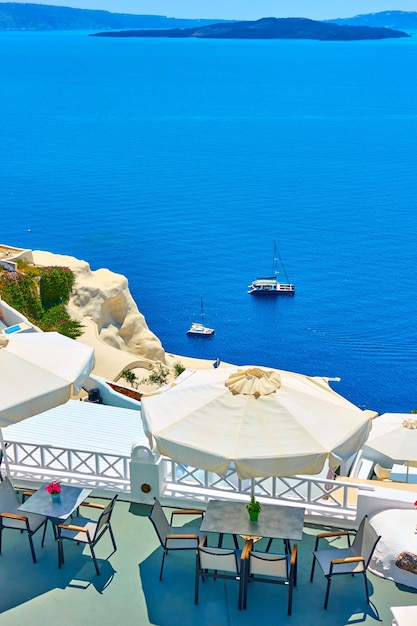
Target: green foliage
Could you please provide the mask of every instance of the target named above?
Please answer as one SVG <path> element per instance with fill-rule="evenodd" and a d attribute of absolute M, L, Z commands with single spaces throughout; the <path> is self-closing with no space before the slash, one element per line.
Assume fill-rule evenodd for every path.
<path fill-rule="evenodd" d="M 9 272 L 2 275 L 0 279 L 0 292 L 3 299 L 12 307 L 20 312 L 26 317 L 35 322 L 42 316 L 43 312 L 42 306 L 38 294 L 38 285 L 36 281 L 33 277 L 17 272 Z"/>
<path fill-rule="evenodd" d="M 56 331 L 75 340 L 82 335 L 83 327 L 80 322 L 72 319 L 64 306 L 68 302 L 75 279 L 73 272 L 67 268 L 53 267 L 42 269 L 30 266 L 23 260 L 19 260 L 19 264 L 24 272 L 7 272 L 0 275 L 0 294 L 7 303 L 26 317 L 43 331 Z"/>
<path fill-rule="evenodd" d="M 42 270 L 38 267 L 30 264 L 29 263 L 26 259 L 17 259 L 16 262 L 18 270 L 22 271 L 26 275 L 36 277 L 40 276 Z"/>
<path fill-rule="evenodd" d="M 256 500 L 254 496 L 251 496 L 251 500 L 249 504 L 246 507 L 249 513 L 259 513 L 261 510 L 261 504 Z"/>
<path fill-rule="evenodd" d="M 64 305 L 58 305 L 44 312 L 42 318 L 36 322 L 37 324 L 43 331 L 48 332 L 55 331 L 73 339 L 75 339 L 81 336 L 83 332 L 83 325 L 78 321 L 71 318 Z"/>
<path fill-rule="evenodd" d="M 170 372 L 169 368 L 164 365 L 160 362 L 159 362 L 153 366 L 148 377 L 141 380 L 140 383 L 149 384 L 158 384 L 163 385 L 168 383 L 168 377 Z"/>
<path fill-rule="evenodd" d="M 124 369 L 121 374 L 121 378 L 122 378 L 128 382 L 133 388 L 137 389 L 139 384 L 137 377 L 135 373 L 129 369 Z"/>
<path fill-rule="evenodd" d="M 52 266 L 43 268 L 40 281 L 40 296 L 43 308 L 45 309 L 49 309 L 59 304 L 68 302 L 75 280 L 74 273 L 67 267 Z"/>
<path fill-rule="evenodd" d="M 185 371 L 186 368 L 183 366 L 181 362 L 176 362 L 173 366 L 175 377 L 178 377 L 181 373 Z"/>

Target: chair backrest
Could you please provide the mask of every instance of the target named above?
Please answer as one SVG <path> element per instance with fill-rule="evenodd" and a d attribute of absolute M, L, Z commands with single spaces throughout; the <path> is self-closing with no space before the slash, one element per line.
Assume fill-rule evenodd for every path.
<path fill-rule="evenodd" d="M 376 463 L 374 469 L 375 474 L 379 480 L 389 480 L 390 478 L 391 469 L 383 467 L 378 463 Z"/>
<path fill-rule="evenodd" d="M 369 522 L 368 516 L 365 516 L 362 521 L 357 532 L 351 548 L 353 553 L 357 556 L 363 556 L 365 563 L 365 569 L 367 568 L 371 559 L 376 546 L 381 536 L 379 536 Z"/>
<path fill-rule="evenodd" d="M 239 569 L 237 555 L 235 550 L 219 548 L 203 547 L 199 547 L 198 550 L 199 564 L 200 570 L 212 570 L 230 572 L 238 574 Z"/>
<path fill-rule="evenodd" d="M 0 482 L 0 512 L 6 512 L 13 513 L 17 508 L 20 504 L 16 493 L 8 477 L 4 477 L 3 481 Z"/>
<path fill-rule="evenodd" d="M 111 516 L 114 508 L 115 502 L 118 496 L 116 494 L 113 498 L 105 508 L 100 515 L 99 519 L 98 519 L 95 531 L 93 540 L 97 538 L 98 536 L 110 523 Z"/>
<path fill-rule="evenodd" d="M 161 505 L 159 501 L 155 497 L 154 502 L 149 518 L 153 525 L 160 541 L 163 546 L 165 545 L 167 535 L 170 534 L 171 527 L 166 517 Z"/>
<path fill-rule="evenodd" d="M 289 579 L 290 557 L 289 555 L 280 555 L 269 553 L 257 552 L 251 551 L 249 554 L 249 573 L 251 574 L 263 576 L 269 576 L 286 579 Z"/>

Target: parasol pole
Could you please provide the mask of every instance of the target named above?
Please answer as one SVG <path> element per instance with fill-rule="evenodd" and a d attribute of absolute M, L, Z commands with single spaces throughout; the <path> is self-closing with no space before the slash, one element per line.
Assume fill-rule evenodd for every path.
<path fill-rule="evenodd" d="M 10 468 L 7 455 L 7 451 L 3 436 L 2 429 L 0 426 L 0 448 L 3 456 L 2 457 L 4 461 L 5 464 L 6 476 L 10 478 Z"/>

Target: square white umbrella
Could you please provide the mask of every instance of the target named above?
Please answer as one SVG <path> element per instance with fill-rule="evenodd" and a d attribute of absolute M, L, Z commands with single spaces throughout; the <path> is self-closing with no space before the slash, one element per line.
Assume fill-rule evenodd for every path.
<path fill-rule="evenodd" d="M 32 332 L 18 334 L 4 342 L 0 350 L 0 435 L 3 452 L 5 452 L 1 428 L 17 422 L 64 403 L 69 400 L 72 391 L 79 392 L 82 384 L 94 366 L 94 351 L 91 347 L 54 332 L 50 333 Z M 4 453 L 5 462 L 7 467 L 7 457 Z"/>
<path fill-rule="evenodd" d="M 373 428 L 368 440 L 366 442 L 366 447 L 376 451 L 398 462 L 405 462 L 407 466 L 407 482 L 409 466 L 408 463 L 417 461 L 417 415 L 410 414 L 390 413 L 386 413 L 376 417 L 373 421 Z"/>

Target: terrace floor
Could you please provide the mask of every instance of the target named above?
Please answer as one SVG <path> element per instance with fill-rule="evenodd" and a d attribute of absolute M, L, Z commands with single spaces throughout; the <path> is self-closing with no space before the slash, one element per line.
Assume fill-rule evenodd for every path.
<path fill-rule="evenodd" d="M 62 626 L 88 623 L 105 625 L 212 626 L 252 626 L 257 623 L 303 626 L 362 624 L 392 624 L 390 606 L 417 605 L 417 590 L 402 587 L 368 573 L 372 606 L 366 604 L 362 577 L 337 577 L 333 580 L 328 611 L 322 610 L 326 582 L 319 569 L 312 584 L 309 579 L 314 537 L 325 528 L 306 524 L 303 539 L 299 544 L 299 565 L 298 584 L 294 591 L 293 616 L 286 616 L 287 589 L 281 586 L 254 584 L 249 587 L 247 611 L 237 611 L 237 585 L 232 581 L 208 581 L 201 589 L 199 606 L 195 606 L 193 594 L 195 557 L 193 551 L 172 553 L 167 556 L 163 582 L 159 581 L 161 549 L 152 526 L 148 519 L 150 506 L 117 501 L 113 517 L 113 527 L 119 550 L 106 560 L 112 549 L 109 536 L 103 537 L 97 546 L 101 575 L 97 577 L 88 549 L 71 542 L 65 542 L 65 564 L 60 571 L 57 566 L 57 548 L 51 529 L 48 525 L 45 547 L 40 548 L 42 530 L 34 538 L 38 564 L 32 563 L 27 536 L 16 531 L 5 530 L 3 536 L 3 552 L 0 558 L 0 619 L 2 626 L 41 625 L 56 623 Z M 193 519 L 185 517 L 184 524 L 190 523 Z M 275 549 L 279 551 L 283 548 L 278 542 Z"/>

